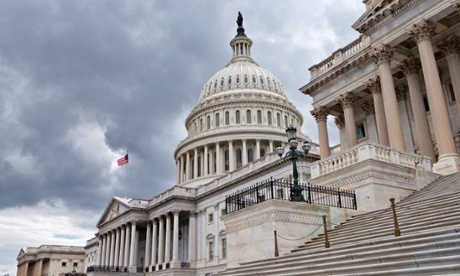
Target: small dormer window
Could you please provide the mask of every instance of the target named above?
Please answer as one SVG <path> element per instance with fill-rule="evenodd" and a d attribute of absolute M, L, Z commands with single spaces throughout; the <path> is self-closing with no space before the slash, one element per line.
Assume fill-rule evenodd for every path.
<path fill-rule="evenodd" d="M 260 84 L 263 85 L 264 85 L 264 80 L 262 76 L 260 76 Z"/>
<path fill-rule="evenodd" d="M 208 87 L 208 92 L 210 92 L 211 91 L 212 83 L 210 83 Z"/>
<path fill-rule="evenodd" d="M 238 74 L 236 77 L 236 84 L 239 84 L 240 82 L 240 77 Z"/>
<path fill-rule="evenodd" d="M 247 75 L 244 75 L 244 83 L 247 84 L 249 83 L 249 79 Z"/>
<path fill-rule="evenodd" d="M 224 85 L 224 78 L 222 78 L 220 83 L 220 87 L 223 87 Z"/>
<path fill-rule="evenodd" d="M 252 83 L 255 84 L 257 83 L 256 76 L 253 75 L 252 78 Z"/>
<path fill-rule="evenodd" d="M 270 88 L 272 86 L 271 83 L 270 79 L 268 77 L 267 79 L 267 83 Z"/>
<path fill-rule="evenodd" d="M 217 87 L 217 79 L 214 84 L 214 89 L 218 88 Z"/>
<path fill-rule="evenodd" d="M 229 76 L 228 81 L 228 82 L 229 87 L 232 83 L 232 78 L 233 77 Z"/>

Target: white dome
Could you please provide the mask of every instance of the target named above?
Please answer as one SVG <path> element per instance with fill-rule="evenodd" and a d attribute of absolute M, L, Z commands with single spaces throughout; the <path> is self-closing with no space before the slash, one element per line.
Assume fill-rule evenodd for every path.
<path fill-rule="evenodd" d="M 200 95 L 200 101 L 204 100 L 229 91 L 238 92 L 238 89 L 254 89 L 266 91 L 278 94 L 284 98 L 287 98 L 281 83 L 273 74 L 264 68 L 261 67 L 249 58 L 244 59 L 234 59 L 224 68 L 212 76 L 203 88 Z"/>

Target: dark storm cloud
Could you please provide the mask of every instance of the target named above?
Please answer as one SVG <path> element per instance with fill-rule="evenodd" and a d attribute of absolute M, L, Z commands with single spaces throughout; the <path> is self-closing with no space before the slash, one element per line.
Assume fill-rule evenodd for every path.
<path fill-rule="evenodd" d="M 127 196 L 149 199 L 175 184 L 175 164 L 173 154 L 178 143 L 187 136 L 183 121 L 197 103 L 202 88 L 208 79 L 230 61 L 232 54 L 229 43 L 236 33 L 236 17 L 239 10 L 243 13 L 246 33 L 254 42 L 252 50 L 253 58 L 263 67 L 275 74 L 283 84 L 290 99 L 305 116 L 304 133 L 314 138 L 317 127 L 309 113 L 311 99 L 297 90 L 309 81 L 308 67 L 319 62 L 338 48 L 344 46 L 358 35 L 350 27 L 365 9 L 361 1 L 338 0 L 330 1 L 277 1 L 273 0 L 245 1 L 90 1 L 6 0 L 0 2 L 0 133 L 0 245 L 11 237 L 10 225 L 13 217 L 21 217 L 14 226 L 19 229 L 17 237 L 8 243 L 0 254 L 0 274 L 15 272 L 2 269 L 2 260 L 8 260 L 9 267 L 14 267 L 14 258 L 21 246 L 38 246 L 48 239 L 20 240 L 29 229 L 40 227 L 38 238 L 56 229 L 55 221 L 69 221 L 75 232 L 95 233 L 95 223 L 113 195 L 122 197 L 127 189 Z M 128 149 L 131 163 L 126 167 L 112 167 L 115 159 L 125 154 Z M 40 225 L 33 218 L 36 211 L 49 219 L 49 225 Z M 55 232 L 51 237 L 77 234 L 71 231 L 67 233 Z"/>

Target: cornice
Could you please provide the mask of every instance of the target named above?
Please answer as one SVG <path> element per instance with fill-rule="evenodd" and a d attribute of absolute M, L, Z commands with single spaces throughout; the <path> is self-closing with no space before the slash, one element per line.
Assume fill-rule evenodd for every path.
<path fill-rule="evenodd" d="M 316 78 L 309 83 L 299 89 L 302 93 L 308 95 L 312 96 L 316 92 L 327 87 L 332 84 L 337 80 L 343 77 L 348 73 L 353 71 L 358 70 L 363 66 L 369 63 L 372 63 L 372 59 L 370 53 L 371 47 L 369 46 L 364 49 L 358 54 L 354 56 L 350 59 L 345 60 L 340 64 L 335 67 L 329 71 Z"/>

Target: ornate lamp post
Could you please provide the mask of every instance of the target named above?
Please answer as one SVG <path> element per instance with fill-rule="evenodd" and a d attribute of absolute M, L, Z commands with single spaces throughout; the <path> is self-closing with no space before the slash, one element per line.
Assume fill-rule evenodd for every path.
<path fill-rule="evenodd" d="M 299 179 L 297 167 L 297 161 L 299 157 L 306 157 L 308 153 L 312 146 L 306 140 L 302 146 L 303 153 L 297 149 L 298 143 L 296 139 L 296 128 L 289 126 L 286 130 L 288 141 L 290 147 L 290 151 L 286 153 L 285 157 L 291 160 L 293 164 L 293 178 L 294 182 L 290 192 L 290 200 L 293 201 L 305 201 L 305 200 L 302 194 L 302 189 L 299 185 Z M 281 158 L 284 152 L 284 148 L 280 146 L 276 148 L 276 152 Z"/>

